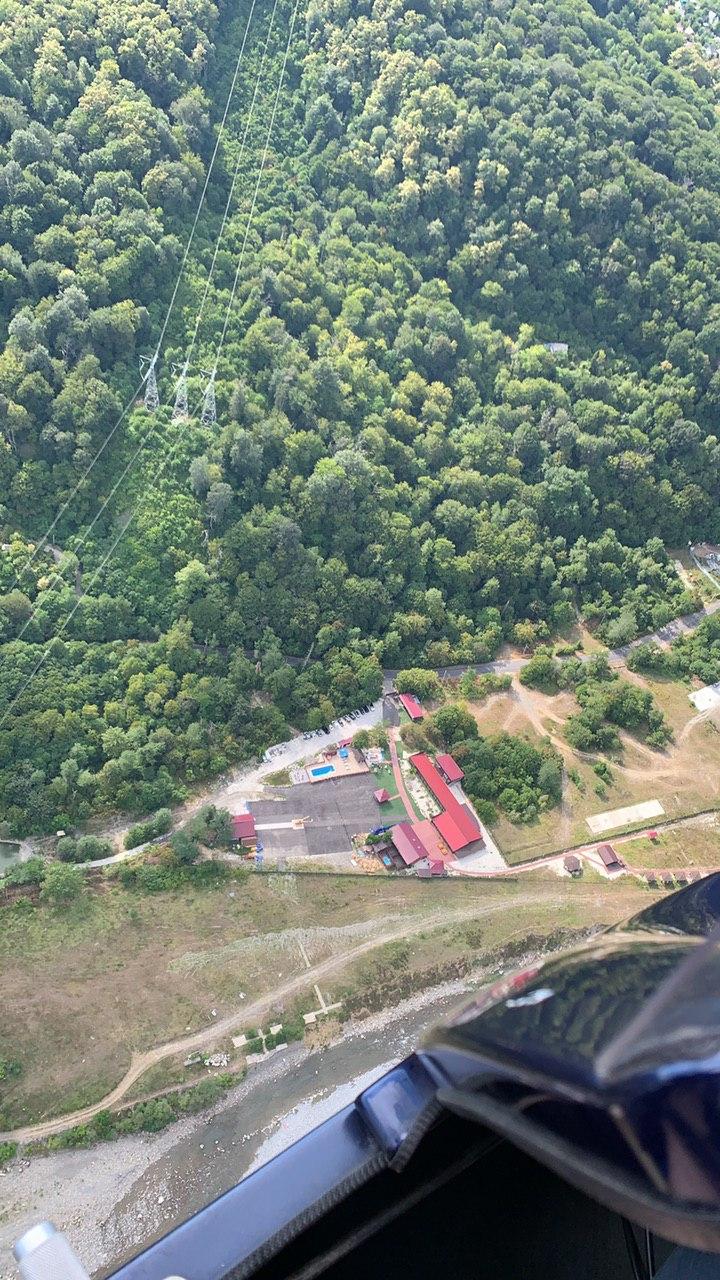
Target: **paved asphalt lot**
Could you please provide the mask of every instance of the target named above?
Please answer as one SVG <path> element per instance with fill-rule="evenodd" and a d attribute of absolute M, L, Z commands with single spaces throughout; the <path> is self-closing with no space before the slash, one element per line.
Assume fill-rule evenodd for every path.
<path fill-rule="evenodd" d="M 267 823 L 284 823 L 298 817 L 306 818 L 305 831 L 286 828 L 274 830 L 261 830 L 259 834 L 267 855 L 291 856 L 300 854 L 327 855 L 350 851 L 351 836 L 380 825 L 383 820 L 381 808 L 372 797 L 376 784 L 373 773 L 314 783 L 306 783 L 286 788 L 276 788 L 274 794 L 279 798 L 250 802 L 249 807 L 260 827 Z"/>

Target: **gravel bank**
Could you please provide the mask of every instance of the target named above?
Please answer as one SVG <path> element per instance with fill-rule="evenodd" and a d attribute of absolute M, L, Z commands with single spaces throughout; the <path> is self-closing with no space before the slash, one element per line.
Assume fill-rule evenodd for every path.
<path fill-rule="evenodd" d="M 17 1275 L 11 1255 L 12 1242 L 36 1221 L 48 1218 L 64 1230 L 90 1272 L 107 1271 L 231 1186 L 251 1168 L 264 1162 L 354 1098 L 355 1094 L 416 1045 L 424 1030 L 445 1014 L 469 985 L 458 980 L 419 994 L 395 1007 L 346 1027 L 342 1038 L 324 1049 L 311 1052 L 299 1044 L 252 1069 L 247 1079 L 227 1093 L 211 1111 L 182 1120 L 158 1135 L 128 1137 L 84 1151 L 59 1152 L 45 1157 L 16 1160 L 0 1172 L 0 1280 Z"/>

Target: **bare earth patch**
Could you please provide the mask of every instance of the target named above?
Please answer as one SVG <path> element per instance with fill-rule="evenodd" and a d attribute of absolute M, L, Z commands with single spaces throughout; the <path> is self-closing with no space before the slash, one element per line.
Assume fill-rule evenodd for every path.
<path fill-rule="evenodd" d="M 656 751 L 621 730 L 621 752 L 607 757 L 574 751 L 565 740 L 562 732 L 568 716 L 578 709 L 574 697 L 566 691 L 552 696 L 523 687 L 515 677 L 511 690 L 471 707 L 481 733 L 507 732 L 524 735 L 532 742 L 548 737 L 565 762 L 562 808 L 553 809 L 533 824 L 517 826 L 500 817 L 491 830 L 507 861 L 512 864 L 583 843 L 588 839 L 587 817 L 600 812 L 658 800 L 669 820 L 720 806 L 720 714 L 697 714 L 687 698 L 687 687 L 679 682 L 651 680 L 621 668 L 620 677 L 650 689 L 672 728 L 674 739 L 664 751 Z M 592 766 L 604 760 L 609 765 L 613 780 L 608 784 L 601 780 Z M 719 855 L 711 865 L 720 865 Z"/>

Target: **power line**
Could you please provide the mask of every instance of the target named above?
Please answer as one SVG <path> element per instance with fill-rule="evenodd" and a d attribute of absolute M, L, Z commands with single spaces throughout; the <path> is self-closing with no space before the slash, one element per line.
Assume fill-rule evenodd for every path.
<path fill-rule="evenodd" d="M 222 349 L 231 307 L 233 302 L 248 236 L 266 160 L 280 96 L 285 75 L 300 0 L 295 0 L 285 51 L 261 162 L 245 233 L 241 254 L 236 273 L 225 323 L 216 355 L 215 368 Z M 136 516 L 144 496 L 156 483 L 174 457 L 183 431 L 179 430 L 169 451 L 162 456 L 148 487 L 135 505 L 128 519 L 120 530 L 91 578 L 89 586 L 93 587 Z M 8 706 L 0 719 L 0 729 L 51 653 L 51 646 L 61 636 L 79 608 L 82 597 L 80 597 L 53 638 L 49 642 L 37 664 Z M 195 408 L 194 417 L 199 408 L 199 404 Z"/>
<path fill-rule="evenodd" d="M 231 185 L 226 204 L 222 221 L 220 234 L 217 239 L 200 306 L 197 312 L 192 337 L 185 358 L 183 367 L 186 377 L 198 337 L 203 314 L 213 279 L 223 233 L 227 222 L 232 201 L 243 158 L 255 107 L 258 90 L 270 43 L 279 0 L 274 0 L 267 34 L 261 58 L 241 143 L 236 160 Z"/>
<path fill-rule="evenodd" d="M 252 0 L 243 38 L 212 154 L 190 232 L 176 278 L 173 290 L 154 353 L 153 374 L 174 306 L 182 277 L 194 238 L 225 128 L 231 102 L 238 79 L 256 0 Z M 28 559 L 16 575 L 13 586 L 17 585 L 22 575 L 28 570 L 87 479 L 137 399 L 146 381 L 145 375 L 127 401 L 115 423 L 65 501 Z"/>
<path fill-rule="evenodd" d="M 187 381 L 189 362 L 196 340 L 210 289 L 221 242 L 225 229 L 256 103 L 258 89 L 268 51 L 279 0 L 274 0 L 273 7 L 241 143 L 234 168 L 232 181 L 202 298 L 196 317 L 191 345 L 182 366 L 173 365 L 173 372 L 179 372 L 171 420 L 176 421 L 188 416 L 187 397 Z M 74 554 L 84 546 L 93 528 L 110 503 L 156 429 L 152 427 L 140 443 L 112 487 L 74 549 Z M 157 408 L 159 403 L 155 371 L 157 352 L 151 356 L 141 357 L 141 369 L 145 369 L 143 381 L 147 382 L 145 403 L 147 408 Z M 213 425 L 216 420 L 215 387 L 215 370 L 202 372 L 210 379 L 204 395 L 201 421 L 203 425 Z M 42 603 L 37 603 L 15 639 L 20 640 L 36 617 Z M 51 578 L 48 587 L 64 580 L 62 573 L 56 571 Z"/>
<path fill-rule="evenodd" d="M 259 190 L 264 170 L 284 78 L 299 4 L 299 0 L 295 0 L 289 33 L 267 134 L 260 167 L 253 195 L 250 212 L 247 220 L 244 237 L 237 265 L 230 298 L 227 307 L 221 336 L 213 366 L 213 381 L 216 374 L 219 358 L 224 344 L 242 266 Z"/>

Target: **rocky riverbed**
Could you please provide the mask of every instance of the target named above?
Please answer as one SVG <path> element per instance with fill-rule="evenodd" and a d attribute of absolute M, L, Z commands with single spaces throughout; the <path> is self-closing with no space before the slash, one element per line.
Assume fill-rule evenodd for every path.
<path fill-rule="evenodd" d="M 233 1089 L 209 1112 L 188 1118 L 157 1135 L 134 1136 L 81 1151 L 60 1152 L 44 1157 L 17 1159 L 0 1172 L 0 1280 L 17 1275 L 11 1253 L 12 1242 L 37 1220 L 50 1219 L 65 1232 L 90 1272 L 103 1275 L 233 1185 L 250 1170 L 269 1159 L 344 1105 L 418 1043 L 424 1031 L 448 1013 L 467 986 L 455 981 L 410 999 L 393 1009 L 346 1027 L 341 1040 L 313 1052 L 297 1044 L 252 1069 L 245 1081 Z"/>

